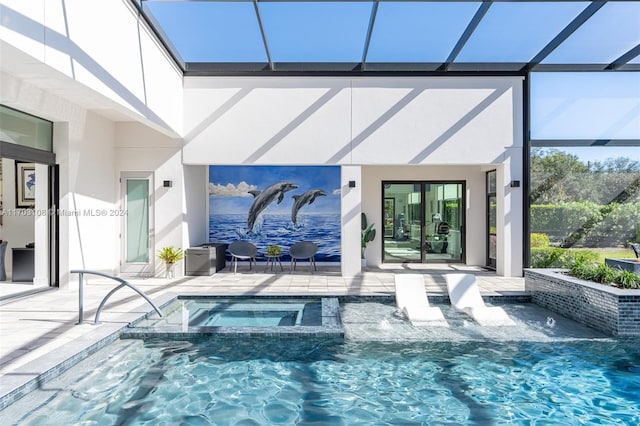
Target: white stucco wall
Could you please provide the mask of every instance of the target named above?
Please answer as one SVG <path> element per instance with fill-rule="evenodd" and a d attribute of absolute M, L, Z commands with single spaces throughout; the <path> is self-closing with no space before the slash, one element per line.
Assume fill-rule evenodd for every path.
<path fill-rule="evenodd" d="M 24 61 L 27 65 L 21 67 L 15 64 L 4 64 L 2 68 L 11 66 L 25 78 L 36 77 L 39 83 L 47 85 L 50 92 L 68 98 L 82 99 L 81 106 L 90 109 L 116 108 L 133 119 L 145 119 L 152 125 L 178 132 L 182 126 L 182 75 L 127 0 L 103 0 L 99 1 L 69 0 L 61 2 L 38 0 L 4 0 L 0 6 L 0 41 L 31 57 Z M 51 69 L 51 76 L 42 76 L 38 65 L 44 65 Z M 2 53 L 16 61 L 11 48 Z M 88 87 L 92 94 L 85 92 Z"/>
<path fill-rule="evenodd" d="M 518 78 L 437 78 L 433 77 L 391 78 L 327 78 L 311 77 L 289 78 L 198 78 L 185 78 L 184 130 L 185 138 L 184 162 L 188 164 L 475 164 L 502 163 L 506 146 L 522 146 L 520 99 L 522 79 Z"/>

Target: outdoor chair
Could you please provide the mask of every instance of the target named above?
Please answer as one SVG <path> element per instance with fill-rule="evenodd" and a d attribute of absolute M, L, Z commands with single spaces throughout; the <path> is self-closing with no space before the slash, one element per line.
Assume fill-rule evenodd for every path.
<path fill-rule="evenodd" d="M 232 257 L 232 261 L 234 265 L 234 275 L 237 271 L 237 266 L 238 260 L 249 260 L 249 268 L 252 269 L 252 263 L 255 264 L 256 262 L 257 249 L 255 245 L 249 242 L 245 241 L 235 241 L 229 245 L 229 251 Z"/>
<path fill-rule="evenodd" d="M 310 271 L 317 270 L 315 260 L 315 255 L 317 252 L 317 244 L 312 242 L 304 241 L 293 244 L 289 249 L 289 254 L 291 258 L 291 271 L 295 270 L 297 260 L 309 259 Z"/>
<path fill-rule="evenodd" d="M 395 289 L 396 297 L 396 305 L 413 326 L 421 327 L 436 326 L 449 326 L 440 308 L 430 306 L 425 289 L 423 275 L 417 274 L 394 274 Z"/>
<path fill-rule="evenodd" d="M 477 283 L 476 278 L 473 274 L 457 273 L 445 275 L 447 288 L 451 304 L 455 310 L 463 312 L 472 318 L 481 326 L 516 326 L 515 322 L 511 319 L 503 308 L 496 306 L 486 306 L 482 297 Z"/>
<path fill-rule="evenodd" d="M 636 258 L 640 258 L 640 243 L 631 243 L 629 244 L 633 250 L 635 254 Z"/>

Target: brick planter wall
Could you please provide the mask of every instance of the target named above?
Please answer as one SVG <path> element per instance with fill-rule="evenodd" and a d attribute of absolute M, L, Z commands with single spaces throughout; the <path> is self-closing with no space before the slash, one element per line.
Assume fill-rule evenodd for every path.
<path fill-rule="evenodd" d="M 550 310 L 589 326 L 615 336 L 640 336 L 640 290 L 626 290 L 582 280 L 562 274 L 562 270 L 542 269 L 529 269 L 524 271 L 525 283 L 525 290 L 530 293 L 533 302 Z"/>

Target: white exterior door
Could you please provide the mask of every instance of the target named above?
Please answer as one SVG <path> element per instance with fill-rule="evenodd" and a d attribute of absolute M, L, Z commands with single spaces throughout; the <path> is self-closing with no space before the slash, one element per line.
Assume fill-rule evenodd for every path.
<path fill-rule="evenodd" d="M 149 172 L 123 172 L 120 179 L 121 183 L 122 205 L 125 212 L 121 226 L 121 274 L 135 276 L 152 276 L 154 272 L 154 263 L 155 257 L 153 251 L 154 244 L 153 219 L 153 174 Z"/>

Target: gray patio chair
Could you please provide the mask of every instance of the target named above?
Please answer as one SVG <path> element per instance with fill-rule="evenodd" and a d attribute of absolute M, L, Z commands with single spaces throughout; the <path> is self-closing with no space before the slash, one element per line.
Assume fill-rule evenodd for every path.
<path fill-rule="evenodd" d="M 234 275 L 237 271 L 237 266 L 238 260 L 249 260 L 249 268 L 252 269 L 252 263 L 255 264 L 256 262 L 257 249 L 255 245 L 247 241 L 235 241 L 229 245 L 229 251 L 232 257 L 232 261 L 234 265 Z"/>
<path fill-rule="evenodd" d="M 640 243 L 631 243 L 629 244 L 633 250 L 635 254 L 636 258 L 640 258 Z"/>
<path fill-rule="evenodd" d="M 297 260 L 301 260 L 308 259 L 309 261 L 310 272 L 317 271 L 315 260 L 315 256 L 318 247 L 316 243 L 311 242 L 307 241 L 299 242 L 292 245 L 289 249 L 289 254 L 291 258 L 291 267 L 290 271 L 295 270 Z"/>

